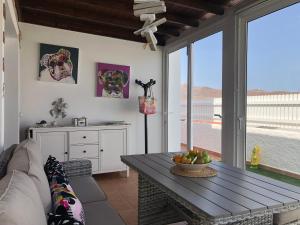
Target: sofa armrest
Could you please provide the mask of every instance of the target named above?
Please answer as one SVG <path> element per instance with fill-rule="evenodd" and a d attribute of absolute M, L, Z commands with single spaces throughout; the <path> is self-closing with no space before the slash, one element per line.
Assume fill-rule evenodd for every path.
<path fill-rule="evenodd" d="M 65 172 L 68 177 L 81 176 L 91 176 L 92 174 L 92 165 L 90 160 L 83 159 L 81 160 L 74 160 L 62 162 L 63 167 Z"/>

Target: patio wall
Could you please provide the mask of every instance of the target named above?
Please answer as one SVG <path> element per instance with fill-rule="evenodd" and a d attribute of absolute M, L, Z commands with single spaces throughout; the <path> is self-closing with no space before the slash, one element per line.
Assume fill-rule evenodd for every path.
<path fill-rule="evenodd" d="M 300 94 L 285 94 L 281 95 L 250 96 L 247 100 L 248 104 L 247 138 L 246 149 L 247 162 L 251 157 L 251 151 L 255 145 L 259 145 L 262 149 L 262 164 L 282 170 L 300 174 L 300 129 Z M 193 111 L 193 130 L 194 134 L 193 145 L 199 147 L 221 153 L 221 120 L 214 114 L 221 114 L 221 98 L 216 98 L 209 101 L 207 100 L 194 102 Z M 186 129 L 186 121 L 183 119 L 181 123 L 181 129 L 183 133 Z M 181 140 L 182 143 L 186 143 L 185 135 Z M 185 118 L 184 112 L 181 118 Z M 182 108 L 187 107 L 182 105 Z"/>

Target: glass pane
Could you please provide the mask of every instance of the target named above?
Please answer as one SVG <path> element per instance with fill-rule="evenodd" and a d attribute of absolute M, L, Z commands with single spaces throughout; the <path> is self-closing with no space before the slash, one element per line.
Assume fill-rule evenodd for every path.
<path fill-rule="evenodd" d="M 248 23 L 248 55 L 247 88 L 247 122 L 246 145 L 246 157 L 249 169 L 262 174 L 291 182 L 295 181 L 292 177 L 300 178 L 300 153 L 299 149 L 300 143 L 300 56 L 300 3 L 289 7 L 260 18 Z M 300 184 L 299 179 L 296 183 Z"/>
<path fill-rule="evenodd" d="M 169 79 L 168 102 L 168 151 L 172 152 L 187 151 L 187 81 L 188 75 L 187 64 L 188 60 L 187 53 L 187 48 L 183 48 L 175 52 L 169 54 Z"/>
<path fill-rule="evenodd" d="M 192 107 L 193 143 L 194 149 L 202 149 L 207 150 L 214 159 L 221 160 L 221 140 L 222 118 L 222 32 L 220 32 L 203 39 L 196 42 L 193 47 L 194 55 L 194 61 L 195 65 L 193 65 L 194 71 L 192 97 Z"/>

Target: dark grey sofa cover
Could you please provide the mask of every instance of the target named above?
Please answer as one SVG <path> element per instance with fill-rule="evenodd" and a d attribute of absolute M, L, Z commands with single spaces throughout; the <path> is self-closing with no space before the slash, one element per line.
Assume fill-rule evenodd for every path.
<path fill-rule="evenodd" d="M 95 181 L 92 176 L 85 175 L 83 176 L 78 176 L 70 177 L 70 183 L 74 191 L 79 199 L 83 205 L 85 216 L 86 221 L 86 225 L 125 225 L 125 224 L 114 209 L 112 208 L 106 200 L 106 195 L 99 187 Z"/>
<path fill-rule="evenodd" d="M 125 225 L 125 224 L 118 215 L 113 208 L 109 205 L 107 201 L 97 201 L 99 202 L 95 202 L 87 203 L 83 204 L 86 220 L 86 225 Z"/>
<path fill-rule="evenodd" d="M 85 215 L 86 225 L 125 225 L 125 224 L 120 217 L 116 211 L 110 206 L 108 202 L 105 194 L 97 184 L 93 178 L 92 173 L 91 162 L 88 160 L 77 160 L 71 161 L 63 162 L 63 165 L 67 175 L 68 175 L 71 185 L 75 193 L 81 202 L 83 206 Z M 7 150 L 0 153 L 0 180 L 6 173 L 7 165 L 11 158 L 17 145 L 14 145 Z"/>
<path fill-rule="evenodd" d="M 105 193 L 101 190 L 95 181 L 92 176 L 83 175 L 85 176 L 80 176 L 70 177 L 70 183 L 74 191 L 79 199 L 83 205 L 85 215 L 86 225 L 125 225 L 125 224 L 120 217 L 116 211 L 111 207 L 107 201 Z"/>
<path fill-rule="evenodd" d="M 70 180 L 70 184 L 72 187 L 77 196 L 83 204 L 86 203 L 96 202 L 100 201 L 104 201 L 106 200 L 106 196 L 104 192 L 100 189 L 94 179 L 90 176 L 78 176 L 76 177 L 71 177 Z"/>
<path fill-rule="evenodd" d="M 86 225 L 125 225 L 121 218 L 116 211 L 112 208 L 108 202 L 105 194 L 97 184 L 92 176 L 92 166 L 90 160 L 75 160 L 71 161 L 63 162 L 64 169 L 69 178 L 71 185 L 75 193 L 81 202 L 83 206 L 85 215 Z"/>

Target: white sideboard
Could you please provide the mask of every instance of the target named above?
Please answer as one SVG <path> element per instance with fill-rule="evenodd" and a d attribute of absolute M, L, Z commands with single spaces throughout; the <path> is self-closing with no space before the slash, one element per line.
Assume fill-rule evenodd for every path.
<path fill-rule="evenodd" d="M 35 128 L 35 127 L 29 129 L 29 137 L 38 143 L 42 151 L 44 164 L 46 162 L 49 155 L 56 157 L 60 161 L 65 161 L 77 159 L 89 159 L 92 163 L 92 168 L 93 174 L 106 173 L 111 172 L 126 171 L 128 176 L 128 168 L 120 161 L 120 155 L 128 155 L 128 139 L 129 127 L 128 123 L 123 125 L 105 125 L 97 126 L 75 127 L 70 126 L 58 127 Z"/>

